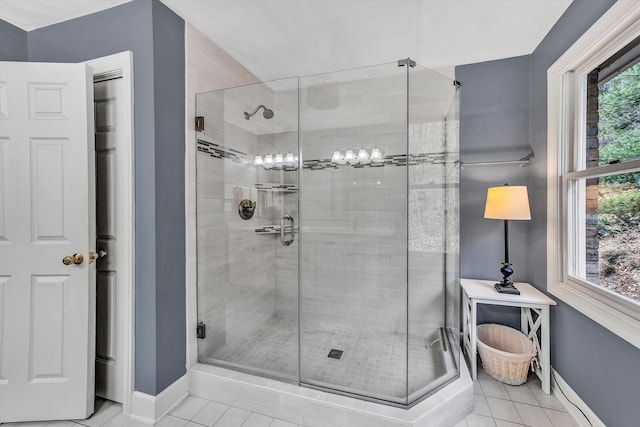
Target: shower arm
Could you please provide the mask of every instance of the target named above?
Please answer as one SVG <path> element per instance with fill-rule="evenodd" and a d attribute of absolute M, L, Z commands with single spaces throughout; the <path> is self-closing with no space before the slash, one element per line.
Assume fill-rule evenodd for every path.
<path fill-rule="evenodd" d="M 248 120 L 256 114 L 260 108 L 267 109 L 267 107 L 261 104 L 262 105 L 259 105 L 254 109 L 252 113 L 250 113 L 244 112 L 245 119 Z"/>

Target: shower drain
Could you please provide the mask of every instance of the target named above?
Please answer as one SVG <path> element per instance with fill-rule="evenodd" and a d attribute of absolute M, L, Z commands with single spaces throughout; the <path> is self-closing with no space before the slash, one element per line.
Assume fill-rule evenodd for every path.
<path fill-rule="evenodd" d="M 340 359 L 341 358 L 343 354 L 343 350 L 333 349 L 331 349 L 328 355 L 329 358 L 338 359 Z"/>

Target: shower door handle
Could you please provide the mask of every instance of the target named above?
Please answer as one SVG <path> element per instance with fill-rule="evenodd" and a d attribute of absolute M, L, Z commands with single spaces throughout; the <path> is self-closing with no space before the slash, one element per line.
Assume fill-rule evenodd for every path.
<path fill-rule="evenodd" d="M 281 220 L 280 225 L 280 240 L 282 245 L 287 246 L 291 245 L 294 241 L 295 235 L 294 236 L 295 223 L 294 218 L 289 215 L 284 215 Z M 284 222 L 289 221 L 290 225 L 290 233 L 291 239 L 285 239 L 285 231 L 286 227 Z"/>
<path fill-rule="evenodd" d="M 288 218 L 290 221 L 290 228 L 291 226 L 290 232 L 290 236 L 291 236 L 290 240 L 287 241 L 290 242 L 286 245 L 289 245 L 293 243 L 295 238 L 295 222 L 293 218 L 293 217 L 286 215 L 290 218 Z"/>

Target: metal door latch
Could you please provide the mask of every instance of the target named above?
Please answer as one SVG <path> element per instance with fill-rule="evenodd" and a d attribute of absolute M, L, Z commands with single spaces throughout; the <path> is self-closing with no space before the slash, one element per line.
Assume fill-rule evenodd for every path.
<path fill-rule="evenodd" d="M 102 258 L 106 256 L 107 254 L 107 252 L 103 250 L 98 250 L 98 252 L 89 252 L 89 264 L 91 264 L 95 263 L 98 258 Z"/>

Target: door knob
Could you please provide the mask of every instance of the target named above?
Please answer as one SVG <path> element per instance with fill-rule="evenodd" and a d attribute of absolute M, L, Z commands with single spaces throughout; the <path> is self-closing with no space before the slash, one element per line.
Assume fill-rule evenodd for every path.
<path fill-rule="evenodd" d="M 76 253 L 71 256 L 65 256 L 62 261 L 64 265 L 66 265 L 77 264 L 78 265 L 83 263 L 84 259 L 83 255 L 79 253 Z"/>

